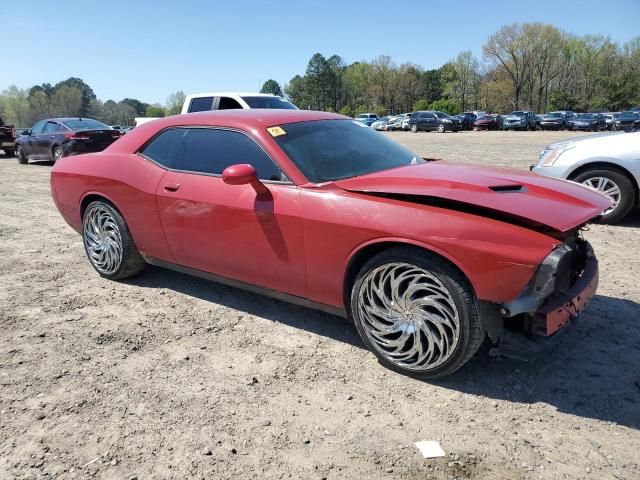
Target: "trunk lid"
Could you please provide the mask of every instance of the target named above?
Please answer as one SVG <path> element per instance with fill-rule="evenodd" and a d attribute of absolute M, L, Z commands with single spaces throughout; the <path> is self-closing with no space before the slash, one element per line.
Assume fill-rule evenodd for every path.
<path fill-rule="evenodd" d="M 596 217 L 611 206 L 611 200 L 598 192 L 576 183 L 537 175 L 532 173 L 510 169 L 445 162 L 432 162 L 423 164 L 397 168 L 335 182 L 337 186 L 347 191 L 404 198 L 409 201 L 414 198 L 427 203 L 432 199 L 435 205 L 440 200 L 486 210 L 532 224 L 544 225 L 560 232 L 566 232 Z"/>

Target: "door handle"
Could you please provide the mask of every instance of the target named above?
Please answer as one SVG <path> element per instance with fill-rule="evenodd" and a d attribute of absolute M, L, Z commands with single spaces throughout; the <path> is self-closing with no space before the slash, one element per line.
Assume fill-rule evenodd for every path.
<path fill-rule="evenodd" d="M 51 135 L 50 138 L 51 139 L 55 139 L 55 135 Z"/>
<path fill-rule="evenodd" d="M 164 189 L 167 191 L 172 192 L 174 192 L 178 190 L 180 186 L 180 184 L 176 183 L 168 183 L 164 185 Z"/>

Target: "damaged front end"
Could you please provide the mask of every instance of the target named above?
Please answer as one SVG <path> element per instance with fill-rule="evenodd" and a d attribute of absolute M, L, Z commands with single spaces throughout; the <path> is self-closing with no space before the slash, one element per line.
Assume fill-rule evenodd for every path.
<path fill-rule="evenodd" d="M 516 299 L 500 305 L 481 306 L 480 312 L 490 338 L 500 349 L 500 354 L 521 358 L 527 358 L 527 346 L 535 351 L 539 350 L 542 339 L 556 334 L 581 312 L 595 295 L 599 280 L 598 263 L 591 245 L 581 237 L 578 230 L 566 237 L 565 241 L 557 246 L 540 264 L 533 278 Z M 509 346 L 515 343 L 510 333 L 524 334 L 526 339 L 515 340 L 516 352 L 509 352 Z"/>

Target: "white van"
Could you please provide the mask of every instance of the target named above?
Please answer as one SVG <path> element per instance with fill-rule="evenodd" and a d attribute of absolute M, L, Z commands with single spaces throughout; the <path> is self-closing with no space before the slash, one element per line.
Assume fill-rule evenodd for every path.
<path fill-rule="evenodd" d="M 206 93 L 187 95 L 181 111 L 182 114 L 204 111 L 232 109 L 297 109 L 297 107 L 290 102 L 280 97 L 271 94 L 253 93 L 223 92 L 217 92 L 213 93 Z"/>

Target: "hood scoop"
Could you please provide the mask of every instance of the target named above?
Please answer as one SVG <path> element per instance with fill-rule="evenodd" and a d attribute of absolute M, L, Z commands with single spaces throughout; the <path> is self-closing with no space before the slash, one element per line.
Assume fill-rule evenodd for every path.
<path fill-rule="evenodd" d="M 526 193 L 528 189 L 522 185 L 515 185 L 505 185 L 491 186 L 488 188 L 496 192 L 503 193 Z"/>

